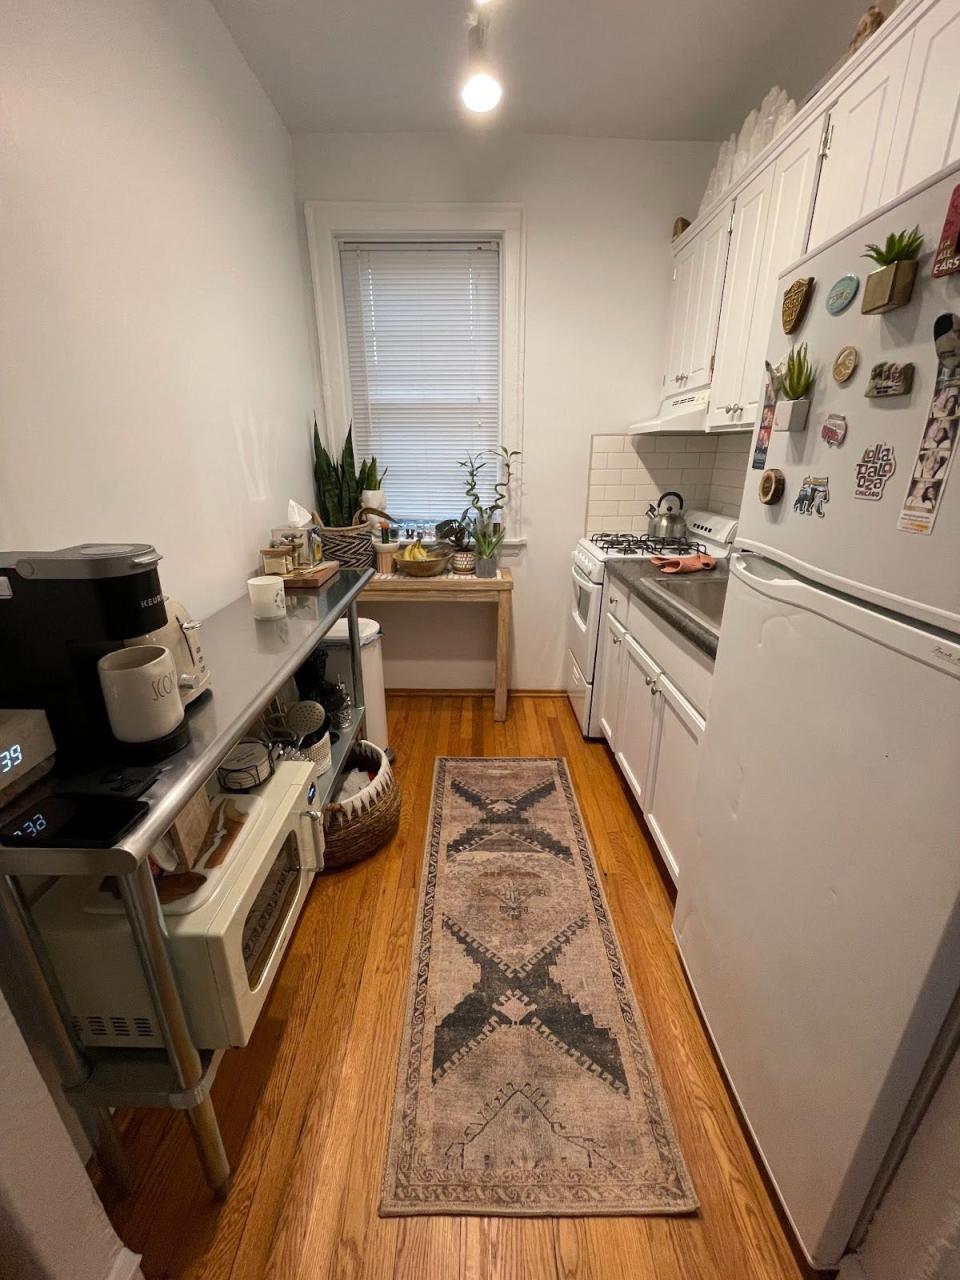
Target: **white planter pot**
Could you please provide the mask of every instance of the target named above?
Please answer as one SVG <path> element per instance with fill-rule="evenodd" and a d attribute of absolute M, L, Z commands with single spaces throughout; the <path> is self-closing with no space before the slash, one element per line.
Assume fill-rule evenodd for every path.
<path fill-rule="evenodd" d="M 362 490 L 360 496 L 360 507 L 365 508 L 374 508 L 381 511 L 387 511 L 385 492 L 381 489 L 377 490 Z M 379 536 L 381 517 L 371 515 L 366 518 L 378 538 Z"/>
<path fill-rule="evenodd" d="M 802 432 L 806 427 L 810 406 L 810 400 L 806 398 L 795 400 L 778 400 L 775 407 L 773 427 L 776 431 Z"/>

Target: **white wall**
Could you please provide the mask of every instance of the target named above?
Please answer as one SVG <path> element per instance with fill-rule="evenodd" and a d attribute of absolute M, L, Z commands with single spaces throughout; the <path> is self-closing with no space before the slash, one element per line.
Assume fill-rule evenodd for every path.
<path fill-rule="evenodd" d="M 0 995 L 0 1167 L 0 1275 L 21 1280 L 133 1280 L 141 1275 L 137 1259 L 116 1237 L 1 992 Z"/>
<path fill-rule="evenodd" d="M 201 617 L 239 595 L 270 526 L 284 521 L 288 497 L 310 498 L 309 440 L 313 404 L 312 359 L 296 228 L 289 135 L 208 0 L 0 0 L 0 122 L 3 204 L 0 244 L 0 546 L 19 549 L 51 548 L 87 540 L 145 540 L 162 551 L 162 584 Z"/>
<path fill-rule="evenodd" d="M 296 180 L 299 199 L 417 202 L 517 202 L 524 206 L 526 233 L 526 293 L 524 393 L 524 551 L 506 561 L 516 577 L 513 686 L 542 689 L 561 686 L 572 547 L 583 532 L 592 434 L 613 434 L 656 408 L 669 277 L 671 225 L 678 214 L 693 215 L 717 147 L 713 144 L 661 143 L 540 136 L 502 136 L 489 132 L 417 135 L 306 135 L 293 137 Z M 493 622 L 479 606 L 384 606 L 377 612 L 385 626 L 385 676 L 390 687 L 473 688 L 492 685 Z"/>

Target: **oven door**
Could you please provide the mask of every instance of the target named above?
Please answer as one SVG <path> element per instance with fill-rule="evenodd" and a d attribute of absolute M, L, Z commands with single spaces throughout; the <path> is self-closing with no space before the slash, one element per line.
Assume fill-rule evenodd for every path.
<path fill-rule="evenodd" d="M 588 683 L 592 682 L 597 649 L 600 621 L 602 594 L 602 584 L 591 582 L 574 563 L 571 567 L 572 579 L 572 594 L 568 632 L 568 647 L 584 680 Z"/>

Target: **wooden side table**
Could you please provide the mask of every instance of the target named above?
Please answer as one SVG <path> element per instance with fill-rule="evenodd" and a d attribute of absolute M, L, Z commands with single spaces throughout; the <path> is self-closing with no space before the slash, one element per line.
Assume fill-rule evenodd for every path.
<path fill-rule="evenodd" d="M 503 722 L 507 716 L 508 683 L 513 581 L 510 569 L 500 569 L 495 580 L 450 573 L 430 578 L 405 577 L 399 574 L 377 574 L 363 590 L 359 599 L 374 602 L 439 602 L 495 604 L 497 609 L 497 626 L 494 703 L 494 720 Z"/>

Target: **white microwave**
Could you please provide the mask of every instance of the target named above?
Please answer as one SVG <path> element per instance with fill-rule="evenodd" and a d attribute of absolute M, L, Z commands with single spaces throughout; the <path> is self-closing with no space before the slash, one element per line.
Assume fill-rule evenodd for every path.
<path fill-rule="evenodd" d="M 249 795 L 229 797 L 247 816 L 224 864 L 205 879 L 204 887 L 190 898 L 164 907 L 168 948 L 195 1044 L 203 1050 L 246 1045 L 278 970 L 316 871 L 322 869 L 323 827 L 314 808 L 317 768 L 312 762 L 281 761 L 272 777 Z M 123 908 L 108 880 L 91 886 L 89 882 L 63 877 L 34 906 L 34 918 L 54 964 L 79 1040 L 93 1047 L 162 1047 L 163 1039 Z"/>

